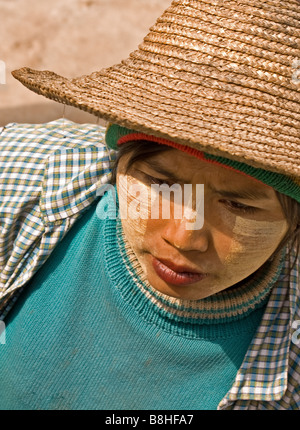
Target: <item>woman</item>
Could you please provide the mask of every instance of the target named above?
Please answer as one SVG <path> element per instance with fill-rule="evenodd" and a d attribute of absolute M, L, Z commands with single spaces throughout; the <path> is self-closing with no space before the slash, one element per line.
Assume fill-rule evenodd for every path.
<path fill-rule="evenodd" d="M 255 272 L 270 258 L 292 239 L 299 240 L 299 204 L 293 199 L 285 197 L 254 177 L 244 174 L 243 169 L 239 171 L 206 157 L 203 152 L 194 152 L 191 156 L 185 148 L 180 152 L 172 147 L 172 142 L 164 142 L 168 145 L 150 144 L 152 136 L 144 136 L 148 140 L 134 142 L 134 134 L 128 130 L 127 145 L 123 143 L 118 155 L 119 160 L 117 169 L 118 194 L 126 206 L 137 197 L 130 190 L 133 184 L 143 184 L 147 192 L 143 188 L 136 190 L 144 196 L 139 203 L 141 207 L 136 216 L 127 210 L 122 220 L 124 233 L 152 285 L 161 292 L 177 297 L 191 299 L 200 299 L 223 290 L 236 284 Z M 182 215 L 171 221 L 171 214 L 158 222 L 153 216 L 152 208 L 148 202 L 153 184 L 164 184 L 171 186 L 177 184 L 181 187 L 187 184 L 204 184 L 205 199 L 198 202 L 205 208 L 204 223 L 195 228 L 187 228 L 186 222 L 191 222 Z M 205 262 L 201 256 L 201 267 L 213 268 L 217 273 L 206 273 L 206 270 L 196 268 L 196 264 L 192 264 L 191 271 L 180 262 L 180 250 L 184 259 L 197 261 L 202 250 L 210 262 Z M 177 277 L 167 268 L 178 267 L 176 274 L 186 272 L 186 276 Z M 160 277 L 170 279 L 171 288 L 160 281 Z M 158 212 L 162 218 L 162 201 L 158 200 L 154 202 L 160 206 Z M 180 201 L 185 199 L 179 187 Z M 205 292 L 205 284 L 209 285 L 209 290 Z M 158 260 L 152 253 L 155 248 Z M 119 178 L 125 178 L 120 184 Z M 165 266 L 160 260 L 166 261 Z"/>
<path fill-rule="evenodd" d="M 296 45 L 300 34 L 298 5 L 295 1 L 262 3 L 229 1 L 225 2 L 183 0 L 174 2 L 157 22 L 138 50 L 122 64 L 71 82 L 49 72 L 36 72 L 26 69 L 13 73 L 28 87 L 51 98 L 83 108 L 110 120 L 105 139 L 107 146 L 118 152 L 110 186 L 98 187 L 109 179 L 104 149 L 80 136 L 81 128 L 65 122 L 63 131 L 56 122 L 42 127 L 8 127 L 2 136 L 3 147 L 16 146 L 15 140 L 29 152 L 27 140 L 36 142 L 25 162 L 45 167 L 33 173 L 37 184 L 26 201 L 27 218 L 23 199 L 23 210 L 17 209 L 19 232 L 10 246 L 12 220 L 3 227 L 8 250 L 2 275 L 7 277 L 6 297 L 16 302 L 6 319 L 6 346 L 0 350 L 1 363 L 5 363 L 0 379 L 2 389 L 0 403 L 1 409 L 186 409 L 299 409 L 299 346 L 297 326 L 299 319 L 299 202 L 299 91 L 288 63 L 297 53 Z M 6 175 L 15 170 L 23 155 L 6 155 L 15 168 L 7 168 Z M 22 183 L 14 181 L 19 191 L 29 184 L 25 175 Z M 94 136 L 95 127 L 86 131 Z M 22 295 L 13 295 L 22 288 Z"/>

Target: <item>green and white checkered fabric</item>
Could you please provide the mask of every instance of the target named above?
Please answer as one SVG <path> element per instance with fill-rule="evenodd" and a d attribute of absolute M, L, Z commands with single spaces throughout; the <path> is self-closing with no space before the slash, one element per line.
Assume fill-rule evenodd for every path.
<path fill-rule="evenodd" d="M 95 201 L 98 187 L 110 180 L 110 169 L 109 154 L 104 143 L 105 128 L 94 125 L 80 125 L 63 119 L 40 125 L 22 124 L 9 124 L 0 131 L 0 295 L 0 316 L 2 320 L 13 304 L 21 288 L 43 264 L 57 245 L 81 214 Z"/>
<path fill-rule="evenodd" d="M 16 300 L 19 293 L 28 281 L 45 262 L 56 246 L 85 210 L 98 199 L 97 189 L 110 180 L 110 157 L 114 158 L 114 154 L 109 154 L 104 144 L 105 129 L 99 126 L 75 124 L 66 120 L 60 120 L 41 125 L 19 124 L 10 124 L 0 131 L 0 318 L 3 319 Z M 291 272 L 289 259 L 287 258 L 280 278 L 272 290 L 260 327 L 254 337 L 232 387 L 220 404 L 219 409 L 253 410 L 300 409 L 300 336 L 299 259 Z"/>

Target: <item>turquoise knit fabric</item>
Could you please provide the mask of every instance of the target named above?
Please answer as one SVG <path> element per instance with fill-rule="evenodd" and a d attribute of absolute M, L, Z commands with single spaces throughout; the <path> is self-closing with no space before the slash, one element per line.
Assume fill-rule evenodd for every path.
<path fill-rule="evenodd" d="M 35 276 L 8 316 L 6 331 L 6 345 L 0 345 L 0 409 L 59 409 L 142 410 L 215 410 L 231 386 L 263 313 L 262 307 L 239 319 L 221 323 L 208 324 L 200 320 L 192 322 L 177 319 L 166 313 L 158 312 L 154 304 L 143 294 L 136 294 L 136 284 L 128 272 L 116 235 L 116 221 L 108 218 L 104 220 L 108 207 L 111 203 L 111 195 L 107 193 L 96 207 L 89 209 L 57 247 L 47 262 Z"/>

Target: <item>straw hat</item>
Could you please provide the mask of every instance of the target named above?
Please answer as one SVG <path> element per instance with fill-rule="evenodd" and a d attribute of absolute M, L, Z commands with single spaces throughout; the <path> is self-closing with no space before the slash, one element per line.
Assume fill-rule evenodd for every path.
<path fill-rule="evenodd" d="M 300 3 L 296 0 L 175 0 L 157 21 L 137 50 L 121 63 L 86 76 L 70 80 L 48 71 L 37 71 L 25 68 L 13 72 L 13 76 L 30 89 L 51 99 L 80 108 L 102 118 L 130 129 L 149 134 L 234 160 L 242 161 L 257 167 L 291 176 L 298 182 L 300 175 Z"/>

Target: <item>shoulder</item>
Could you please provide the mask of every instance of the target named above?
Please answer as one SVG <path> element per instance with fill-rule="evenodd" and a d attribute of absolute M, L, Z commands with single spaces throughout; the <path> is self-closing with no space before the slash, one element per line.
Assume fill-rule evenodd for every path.
<path fill-rule="evenodd" d="M 0 195 L 4 193 L 7 198 L 11 192 L 16 199 L 18 192 L 30 194 L 36 196 L 36 192 L 40 193 L 42 189 L 51 189 L 51 194 L 63 187 L 81 173 L 86 178 L 105 175 L 110 167 L 108 162 L 109 156 L 104 142 L 105 134 L 105 127 L 91 124 L 78 124 L 62 119 L 43 124 L 9 124 L 3 128 L 0 137 L 0 179 L 4 186 L 0 191 Z M 55 187 L 51 186 L 55 182 Z"/>
<path fill-rule="evenodd" d="M 113 157 L 108 151 L 104 143 L 105 133 L 105 127 L 91 124 L 77 124 L 63 119 L 44 124 L 9 124 L 5 127 L 0 136 L 0 179 L 3 186 L 0 191 L 0 195 L 3 199 L 0 204 L 0 213 L 2 208 L 4 212 L 8 212 L 8 205 L 12 210 L 17 205 L 20 214 L 21 198 L 25 206 L 34 202 L 43 208 L 42 212 L 46 217 L 48 210 L 52 214 L 53 206 L 58 217 L 58 201 L 61 212 L 65 212 L 67 203 L 77 206 L 78 202 L 75 196 L 79 195 L 78 199 L 85 200 L 96 187 L 97 181 L 107 182 L 111 169 L 111 161 Z"/>
<path fill-rule="evenodd" d="M 4 127 L 0 128 L 0 150 L 15 151 L 22 149 L 26 149 L 30 153 L 37 153 L 46 155 L 56 149 L 61 148 L 67 148 L 95 146 L 98 147 L 104 145 L 105 127 L 93 124 L 78 124 L 66 119 L 61 119 L 43 124 L 22 124 L 12 123 L 8 124 Z"/>
<path fill-rule="evenodd" d="M 99 198 L 98 188 L 110 181 L 111 163 L 114 157 L 106 148 L 104 143 L 105 127 L 89 124 L 76 124 L 66 120 L 60 120 L 45 124 L 9 124 L 3 128 L 0 137 L 0 293 L 0 319 L 7 313 L 6 301 L 11 299 L 44 263 L 55 247 L 85 210 Z"/>

